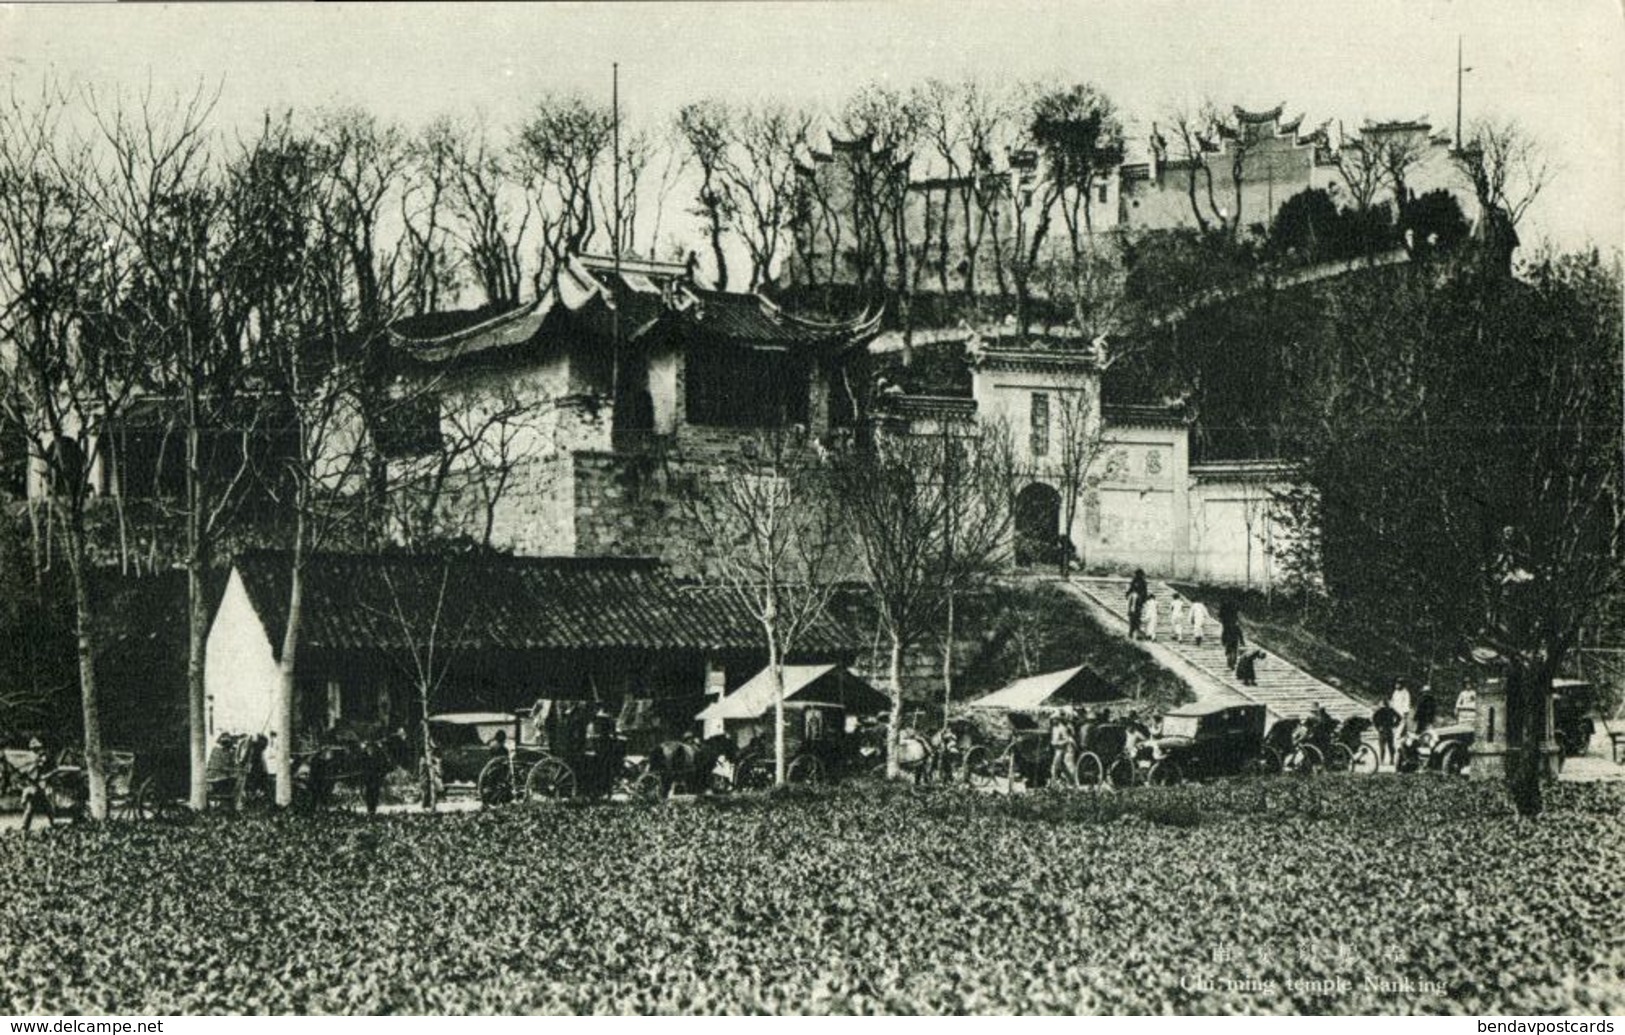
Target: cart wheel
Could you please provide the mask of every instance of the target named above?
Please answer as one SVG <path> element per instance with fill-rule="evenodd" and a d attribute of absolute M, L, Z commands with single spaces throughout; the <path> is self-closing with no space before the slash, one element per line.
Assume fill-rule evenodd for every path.
<path fill-rule="evenodd" d="M 1377 773 L 1379 768 L 1379 756 L 1376 748 L 1368 744 L 1363 744 L 1352 760 L 1351 771 L 1364 775 L 1371 775 Z"/>
<path fill-rule="evenodd" d="M 1299 775 L 1307 775 L 1311 773 L 1322 765 L 1322 758 L 1319 750 L 1312 744 L 1302 744 L 1295 748 L 1293 752 L 1286 758 L 1283 764 L 1283 770 Z"/>
<path fill-rule="evenodd" d="M 511 761 L 506 758 L 493 758 L 487 762 L 478 775 L 476 782 L 477 796 L 483 806 L 493 807 L 511 803 L 516 797 Z"/>
<path fill-rule="evenodd" d="M 986 747 L 978 745 L 971 748 L 966 752 L 962 767 L 962 779 L 968 784 L 979 789 L 988 789 L 996 783 L 998 776 L 998 767 L 992 754 Z"/>
<path fill-rule="evenodd" d="M 764 790 L 772 787 L 775 779 L 774 764 L 771 759 L 758 756 L 753 756 L 739 763 L 735 768 L 734 784 L 737 789 L 748 791 Z"/>
<path fill-rule="evenodd" d="M 156 790 L 152 777 L 147 777 L 134 788 L 126 804 L 124 818 L 135 820 L 148 821 L 156 818 L 157 809 Z"/>
<path fill-rule="evenodd" d="M 1085 751 L 1077 761 L 1074 778 L 1077 785 L 1081 787 L 1096 786 L 1103 782 L 1105 775 L 1105 770 L 1102 761 L 1095 753 Z"/>
<path fill-rule="evenodd" d="M 794 758 L 787 769 L 787 782 L 795 784 L 823 782 L 827 775 L 827 768 L 822 760 L 815 755 L 804 755 Z"/>
<path fill-rule="evenodd" d="M 1170 758 L 1166 758 L 1153 763 L 1147 776 L 1147 783 L 1154 786 L 1170 786 L 1178 784 L 1183 781 L 1183 773 L 1177 762 Z"/>
<path fill-rule="evenodd" d="M 132 789 L 130 793 L 111 802 L 109 811 L 112 818 L 121 821 L 137 821 L 144 818 L 141 814 L 138 796 L 138 790 Z"/>
<path fill-rule="evenodd" d="M 1132 760 L 1126 757 L 1118 757 L 1106 771 L 1105 779 L 1108 784 L 1115 788 L 1125 788 L 1134 786 L 1136 776 L 1136 768 Z"/>
<path fill-rule="evenodd" d="M 728 795 L 734 790 L 734 770 L 730 766 L 726 771 L 720 767 L 715 768 L 707 775 L 705 785 L 707 791 L 713 795 Z"/>
<path fill-rule="evenodd" d="M 539 760 L 531 768 L 525 783 L 532 798 L 563 799 L 574 797 L 578 789 L 576 774 L 569 765 L 557 757 L 548 756 Z"/>
<path fill-rule="evenodd" d="M 1468 766 L 1468 758 L 1467 753 L 1459 744 L 1452 744 L 1446 747 L 1439 762 L 1439 771 L 1448 776 L 1460 776 L 1465 772 Z"/>
<path fill-rule="evenodd" d="M 665 789 L 661 777 L 654 772 L 646 771 L 638 775 L 630 784 L 629 795 L 632 800 L 653 803 L 657 803 L 665 799 Z"/>
<path fill-rule="evenodd" d="M 1347 772 L 1352 769 L 1355 758 L 1355 752 L 1346 745 L 1340 743 L 1332 746 L 1327 756 L 1327 770 L 1333 772 Z"/>

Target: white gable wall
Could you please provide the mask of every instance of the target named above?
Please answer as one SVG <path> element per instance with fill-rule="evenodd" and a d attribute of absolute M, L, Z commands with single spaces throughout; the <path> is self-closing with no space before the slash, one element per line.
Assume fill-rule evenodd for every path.
<path fill-rule="evenodd" d="M 208 635 L 205 674 L 208 709 L 208 736 L 211 742 L 221 733 L 271 733 L 280 671 L 264 625 L 252 605 L 239 573 L 234 569 Z"/>

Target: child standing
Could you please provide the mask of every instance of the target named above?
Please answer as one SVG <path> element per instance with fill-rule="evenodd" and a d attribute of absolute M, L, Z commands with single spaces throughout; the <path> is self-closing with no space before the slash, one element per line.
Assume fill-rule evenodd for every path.
<path fill-rule="evenodd" d="M 1185 601 L 1177 592 L 1172 595 L 1170 606 L 1170 627 L 1175 642 L 1183 642 L 1184 628 L 1186 620 Z"/>

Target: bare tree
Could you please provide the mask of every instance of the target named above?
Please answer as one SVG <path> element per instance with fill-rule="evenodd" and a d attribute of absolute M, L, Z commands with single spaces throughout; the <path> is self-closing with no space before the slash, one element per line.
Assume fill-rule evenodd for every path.
<path fill-rule="evenodd" d="M 1241 185 L 1248 148 L 1239 127 L 1222 117 L 1214 104 L 1205 101 L 1198 109 L 1180 108 L 1171 113 L 1169 121 L 1174 134 L 1173 144 L 1175 159 L 1184 169 L 1187 197 L 1199 230 L 1204 234 L 1217 230 L 1233 237 L 1241 224 Z M 1228 175 L 1234 190 L 1234 210 L 1221 204 L 1215 178 L 1215 168 L 1228 158 L 1228 169 L 1219 170 Z M 1229 147 L 1220 146 L 1220 139 L 1228 139 Z"/>
<path fill-rule="evenodd" d="M 694 213 L 704 221 L 715 267 L 714 287 L 718 290 L 727 290 L 728 270 L 723 240 L 734 225 L 738 204 L 733 194 L 731 179 L 723 173 L 728 164 L 728 145 L 733 129 L 733 116 L 729 108 L 720 101 L 708 100 L 688 104 L 678 111 L 677 124 L 700 175 Z"/>
<path fill-rule="evenodd" d="M 374 638 L 410 682 L 416 706 L 422 773 L 422 806 L 429 811 L 437 809 L 440 787 L 434 742 L 429 721 L 456 661 L 467 650 L 469 636 L 489 614 L 482 605 L 482 569 L 478 561 L 445 553 L 438 557 L 426 555 L 381 563 L 382 599 L 358 585 L 356 607 L 378 624 Z"/>
<path fill-rule="evenodd" d="M 214 101 L 201 90 L 165 106 L 145 95 L 133 110 L 117 99 L 107 106 L 92 100 L 92 113 L 111 161 L 97 178 L 95 195 L 100 212 L 130 256 L 136 285 L 122 309 L 128 332 L 154 360 L 149 386 L 164 403 L 176 403 L 166 422 L 185 447 L 177 466 L 161 451 L 151 490 L 161 516 L 182 521 L 188 592 L 188 703 L 191 762 L 190 804 L 196 810 L 206 807 L 205 654 L 210 613 L 205 577 L 214 564 L 217 545 L 231 529 L 243 499 L 251 463 L 251 442 L 266 408 L 252 396 L 242 349 L 250 318 L 248 282 L 260 275 L 249 247 L 254 231 L 240 222 L 251 216 L 235 193 L 236 181 L 214 169 L 207 123 Z M 118 496 L 141 490 L 115 449 Z M 174 465 L 184 474 L 184 493 L 174 501 L 162 487 Z"/>
<path fill-rule="evenodd" d="M 931 473 L 940 470 L 942 445 L 935 437 L 883 436 L 867 448 L 856 444 L 834 458 L 834 486 L 858 548 L 863 576 L 874 599 L 881 626 L 889 642 L 891 711 L 887 750 L 887 777 L 896 778 L 900 773 L 898 750 L 903 714 L 903 659 L 906 651 L 937 626 L 944 604 L 942 560 L 947 555 L 945 537 L 949 525 L 943 479 Z"/>
<path fill-rule="evenodd" d="M 1062 501 L 1062 525 L 1068 536 L 1074 526 L 1079 504 L 1099 480 L 1092 472 L 1105 447 L 1104 422 L 1099 403 L 1098 389 L 1079 388 L 1052 393 L 1056 426 L 1049 472 L 1055 481 Z M 1067 576 L 1072 554 L 1070 549 L 1061 552 L 1061 575 Z"/>
<path fill-rule="evenodd" d="M 330 165 L 334 152 L 320 140 L 294 129 L 291 120 L 268 121 L 261 135 L 245 155 L 237 175 L 252 238 L 246 243 L 259 276 L 249 287 L 253 310 L 251 351 L 262 383 L 285 407 L 280 435 L 285 445 L 261 480 L 274 499 L 285 507 L 290 523 L 290 573 L 288 615 L 278 656 L 280 677 L 273 723 L 280 747 L 276 755 L 276 799 L 284 807 L 292 802 L 293 714 L 303 629 L 304 574 L 308 557 L 355 523 L 367 503 L 366 419 L 362 399 L 370 392 L 364 363 L 355 362 L 382 336 L 392 314 L 373 308 L 385 300 L 356 287 L 356 226 L 351 197 Z"/>
<path fill-rule="evenodd" d="M 451 165 L 447 190 L 451 232 L 488 305 L 505 308 L 518 304 L 522 282 L 524 241 L 533 213 L 531 195 L 520 187 L 514 152 L 493 146 L 484 126 L 459 126 L 445 122 L 435 133 L 436 146 L 449 149 Z"/>
<path fill-rule="evenodd" d="M 597 221 L 594 186 L 610 156 L 614 117 L 606 106 L 590 102 L 581 96 L 552 94 L 542 98 L 521 130 L 514 146 L 515 170 L 529 196 L 541 237 L 538 267 L 532 277 L 537 296 L 554 283 L 568 255 L 579 254 L 596 233 Z"/>
<path fill-rule="evenodd" d="M 1452 154 L 1456 166 L 1472 187 L 1479 204 L 1482 236 L 1493 244 L 1492 250 L 1509 266 L 1512 252 L 1517 246 L 1516 228 L 1551 178 L 1552 170 L 1539 144 L 1517 122 L 1481 120 L 1471 126 L 1466 145 Z"/>
<path fill-rule="evenodd" d="M 1335 156 L 1336 167 L 1358 212 L 1364 213 L 1371 209 L 1383 181 L 1382 165 L 1374 151 L 1362 138 L 1343 142 Z"/>
<path fill-rule="evenodd" d="M 1038 154 L 1034 149 L 1024 148 L 1011 153 L 1009 170 L 1001 179 L 1007 210 L 1012 217 L 1008 273 L 1016 294 L 1018 331 L 1024 337 L 1029 333 L 1032 317 L 1032 292 L 1035 276 L 1040 268 L 1039 257 L 1052 225 L 1054 211 L 1062 190 L 1056 182 L 1040 175 Z"/>
<path fill-rule="evenodd" d="M 390 245 L 383 236 L 386 202 L 399 194 L 410 159 L 406 135 L 400 127 L 355 107 L 319 112 L 314 123 L 314 138 L 322 151 L 328 201 L 325 207 L 327 233 L 340 245 L 348 266 L 348 289 L 354 296 L 355 319 L 361 327 L 382 328 L 394 313 L 396 278 L 403 241 Z"/>
<path fill-rule="evenodd" d="M 454 191 L 465 156 L 466 142 L 450 117 L 437 117 L 406 143 L 408 162 L 406 182 L 401 195 L 401 222 L 405 238 L 405 290 L 408 310 L 416 315 L 440 310 L 442 299 L 455 293 L 458 279 L 450 225 Z"/>
<path fill-rule="evenodd" d="M 798 428 L 779 428 L 758 433 L 754 458 L 742 456 L 685 496 L 686 507 L 700 531 L 701 566 L 706 576 L 731 590 L 763 627 L 773 687 L 775 782 L 782 785 L 787 779 L 784 706 L 784 664 L 807 635 L 826 619 L 829 603 L 841 573 L 843 539 L 839 513 L 829 493 L 828 474 Z"/>
<path fill-rule="evenodd" d="M 735 204 L 737 232 L 747 247 L 751 262 L 750 290 L 756 290 L 772 277 L 790 220 L 796 181 L 796 153 L 805 145 L 812 120 L 809 113 L 772 102 L 741 108 L 723 127 L 729 141 L 721 170 Z"/>
<path fill-rule="evenodd" d="M 0 340 L 4 341 L 2 390 L 9 418 L 26 434 L 31 462 L 44 477 L 52 517 L 60 527 L 73 586 L 84 744 L 91 816 L 106 819 L 108 800 L 97 685 L 95 616 L 86 514 L 105 460 L 110 433 L 148 371 L 149 358 L 118 316 L 131 289 L 129 257 L 93 204 L 89 189 L 98 176 L 86 143 L 69 137 L 65 122 L 67 100 L 60 91 L 48 85 L 32 100 L 13 92 L 0 110 Z"/>
<path fill-rule="evenodd" d="M 640 253 L 650 258 L 659 258 L 665 251 L 661 235 L 664 224 L 666 205 L 671 195 L 686 175 L 690 160 L 689 151 L 683 146 L 676 128 L 670 126 L 661 138 L 651 138 L 652 156 L 650 170 L 659 169 L 652 177 L 650 188 L 654 203 L 652 218 L 647 224 L 646 245 Z M 629 251 L 638 252 L 636 238 L 631 238 Z"/>
<path fill-rule="evenodd" d="M 1121 293 L 1109 259 L 1095 249 L 1093 213 L 1097 185 L 1122 162 L 1124 155 L 1123 130 L 1112 101 L 1094 85 L 1083 84 L 1045 92 L 1034 103 L 1032 134 L 1042 157 L 1043 175 L 1059 191 L 1058 202 L 1067 236 L 1069 260 L 1065 277 L 1073 303 L 1075 324 L 1087 333 L 1091 324 L 1106 324 L 1096 309 L 1109 309 Z M 1103 333 L 1108 327 L 1100 326 L 1096 333 Z"/>
<path fill-rule="evenodd" d="M 942 539 L 941 581 L 943 596 L 944 639 L 942 648 L 944 719 L 952 702 L 958 598 L 984 583 L 1001 568 L 1008 555 L 1014 516 L 1014 486 L 1017 470 L 1014 438 L 1006 422 L 992 420 L 962 430 L 943 424 L 936 472 L 942 483 L 944 528 Z"/>

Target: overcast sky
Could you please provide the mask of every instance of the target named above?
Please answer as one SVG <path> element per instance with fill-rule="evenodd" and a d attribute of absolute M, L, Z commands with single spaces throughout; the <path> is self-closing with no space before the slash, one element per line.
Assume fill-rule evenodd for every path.
<path fill-rule="evenodd" d="M 763 94 L 830 104 L 869 79 L 905 86 L 932 75 L 1028 78 L 1051 75 L 1097 82 L 1136 120 L 1154 118 L 1171 104 L 1202 99 L 1265 109 L 1283 101 L 1310 126 L 1322 121 L 1429 117 L 1444 131 L 1454 125 L 1457 36 L 1466 37 L 1466 119 L 1492 114 L 1521 120 L 1544 144 L 1557 173 L 1528 218 L 1526 240 L 1549 237 L 1562 246 L 1619 243 L 1625 228 L 1624 20 L 1618 0 L 1397 0 L 962 2 L 575 5 L 203 4 L 167 5 L 0 5 L 0 66 L 26 86 L 49 72 L 97 84 L 189 92 L 200 80 L 223 83 L 221 122 L 245 122 L 265 108 L 352 102 L 416 124 L 441 111 L 484 114 L 497 125 L 518 121 L 530 100 L 547 89 L 576 89 L 609 97 L 611 62 L 621 62 L 623 108 L 631 120 L 651 124 L 685 101 L 710 94 L 745 100 Z"/>

